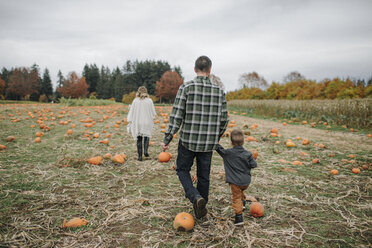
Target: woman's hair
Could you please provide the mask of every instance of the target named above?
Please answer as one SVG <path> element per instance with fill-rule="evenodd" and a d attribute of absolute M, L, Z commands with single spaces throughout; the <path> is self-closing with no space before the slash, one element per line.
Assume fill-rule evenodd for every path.
<path fill-rule="evenodd" d="M 138 97 L 142 100 L 150 96 L 148 95 L 146 87 L 142 86 L 141 85 L 138 89 L 137 94 L 136 92 L 136 97 Z"/>
<path fill-rule="evenodd" d="M 235 146 L 242 146 L 244 143 L 244 135 L 242 131 L 237 129 L 235 129 L 231 132 L 230 136 L 232 145 Z"/>

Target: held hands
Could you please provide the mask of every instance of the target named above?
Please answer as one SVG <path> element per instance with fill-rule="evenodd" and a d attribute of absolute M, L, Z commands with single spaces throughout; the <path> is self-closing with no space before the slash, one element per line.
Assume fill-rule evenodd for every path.
<path fill-rule="evenodd" d="M 167 145 L 166 146 L 163 142 L 162 145 L 162 149 L 164 153 L 168 148 L 169 144 Z"/>

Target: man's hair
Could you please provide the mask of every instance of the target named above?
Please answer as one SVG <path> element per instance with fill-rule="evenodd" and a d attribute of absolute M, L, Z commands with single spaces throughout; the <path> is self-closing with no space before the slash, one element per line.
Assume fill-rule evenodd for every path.
<path fill-rule="evenodd" d="M 232 145 L 235 146 L 242 146 L 244 143 L 244 135 L 242 131 L 238 129 L 234 129 L 231 133 L 230 137 L 231 139 Z"/>
<path fill-rule="evenodd" d="M 195 67 L 196 71 L 207 72 L 211 68 L 212 64 L 211 60 L 206 56 L 200 56 L 195 62 Z"/>

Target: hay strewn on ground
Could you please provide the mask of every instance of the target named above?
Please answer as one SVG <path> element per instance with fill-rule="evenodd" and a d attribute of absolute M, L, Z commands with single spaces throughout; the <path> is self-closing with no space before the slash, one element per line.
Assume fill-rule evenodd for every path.
<path fill-rule="evenodd" d="M 258 123 L 258 128 L 254 130 L 246 129 L 259 141 L 246 143 L 245 148 L 259 150 L 258 168 L 252 171 L 253 181 L 246 194 L 257 196 L 266 209 L 264 217 L 255 219 L 245 212 L 245 226 L 238 228 L 232 224 L 231 193 L 224 180 L 222 159 L 214 153 L 211 179 L 209 213 L 206 219 L 198 220 L 192 233 L 175 232 L 171 226 L 176 213 L 183 211 L 192 213 L 192 206 L 186 199 L 175 172 L 169 168 L 175 163 L 178 138 L 171 143 L 170 152 L 174 155 L 171 162 L 163 164 L 157 162 L 162 136 L 160 125 L 156 125 L 153 140 L 157 144 L 149 148 L 151 157 L 143 162 L 136 161 L 135 141 L 127 134 L 125 126 L 122 122 L 127 113 L 127 108 L 119 105 L 99 107 L 62 107 L 58 105 L 1 105 L 0 112 L 1 144 L 7 145 L 7 150 L 0 152 L 0 246 L 11 247 L 287 247 L 371 247 L 371 219 L 372 212 L 371 197 L 371 170 L 363 170 L 357 175 L 351 173 L 351 168 L 371 163 L 371 139 L 363 135 L 319 130 L 301 126 L 283 126 L 277 122 L 247 118 L 242 116 L 230 116 L 238 125 Z M 129 157 L 124 165 L 116 165 L 107 159 L 101 166 L 88 165 L 87 158 L 108 153 L 124 153 Z M 33 142 L 38 126 L 30 129 L 30 124 L 35 124 L 39 114 L 49 119 L 44 121 L 51 128 L 38 144 Z M 61 228 L 62 220 L 84 216 L 89 222 L 87 226 L 69 230 Z M 114 148 L 99 143 L 99 139 L 84 137 L 85 130 L 100 133 L 101 137 L 110 132 L 110 143 Z M 97 124 L 87 129 L 80 119 L 93 118 Z M 289 149 L 282 144 L 287 138 L 294 140 L 298 147 Z M 279 138 L 268 137 L 272 127 L 281 128 Z M 300 141 L 296 141 L 297 136 L 310 139 L 312 143 L 308 146 L 303 146 Z M 72 123 L 77 124 L 71 137 L 65 133 Z M 5 144 L 4 139 L 10 135 L 16 136 L 14 142 Z M 314 148 L 313 143 L 324 143 L 327 149 Z M 334 168 L 339 170 L 339 175 L 331 176 L 328 171 Z M 229 138 L 222 138 L 221 145 L 229 146 Z M 290 164 L 295 160 L 303 161 L 302 167 Z M 322 163 L 314 165 L 310 162 L 316 156 Z M 72 120 L 66 125 L 58 124 L 62 120 Z M 164 107 L 156 111 L 169 112 L 169 108 Z M 122 121 L 118 128 L 113 127 L 117 120 Z M 301 151 L 307 152 L 309 156 L 300 156 Z M 354 163 L 348 156 L 355 154 Z M 20 118 L 20 122 L 10 122 L 15 118 Z M 28 110 L 36 117 L 30 119 Z M 56 119 L 52 120 L 51 111 Z M 283 158 L 287 163 L 279 162 Z M 278 139 L 281 143 L 275 144 Z"/>

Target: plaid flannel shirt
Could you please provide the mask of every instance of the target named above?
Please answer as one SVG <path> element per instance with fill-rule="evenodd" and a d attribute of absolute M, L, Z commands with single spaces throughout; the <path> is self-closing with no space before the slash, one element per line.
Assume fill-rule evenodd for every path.
<path fill-rule="evenodd" d="M 166 145 L 170 143 L 175 133 L 181 128 L 180 135 L 180 139 L 184 147 L 195 152 L 209 152 L 215 150 L 220 138 L 225 131 L 228 121 L 227 105 L 224 92 L 219 86 L 212 83 L 208 77 L 198 76 L 193 80 L 185 83 L 181 85 L 178 91 L 169 120 L 169 127 L 165 134 L 164 141 Z"/>

